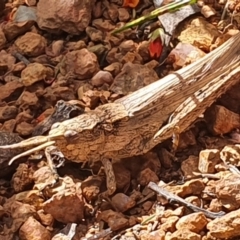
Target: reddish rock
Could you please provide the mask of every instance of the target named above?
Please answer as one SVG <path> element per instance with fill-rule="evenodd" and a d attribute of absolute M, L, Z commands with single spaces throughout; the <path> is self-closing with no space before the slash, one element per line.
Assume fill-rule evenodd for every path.
<path fill-rule="evenodd" d="M 240 206 L 240 193 L 238 189 L 240 189 L 240 174 L 230 173 L 226 175 L 219 180 L 214 182 L 213 185 L 213 186 L 215 189 L 214 193 L 215 192 L 217 196 L 217 198 L 224 207 L 229 210 L 235 210 L 239 208 Z"/>
<path fill-rule="evenodd" d="M 125 64 L 124 65 L 121 72 L 117 75 L 111 87 L 111 90 L 116 93 L 126 95 L 131 92 L 135 91 L 159 79 L 155 71 L 139 64 L 133 64 L 129 62 Z"/>
<path fill-rule="evenodd" d="M 29 217 L 26 222 L 22 225 L 19 231 L 19 235 L 20 239 L 29 240 L 50 240 L 51 238 L 51 233 L 44 227 L 35 219 L 33 217 Z"/>
<path fill-rule="evenodd" d="M 52 57 L 56 57 L 60 55 L 64 48 L 64 41 L 62 40 L 56 40 L 55 42 L 54 40 L 50 46 L 45 49 L 47 50 L 45 50 L 47 55 Z"/>
<path fill-rule="evenodd" d="M 120 212 L 124 212 L 133 207 L 136 205 L 136 201 L 132 198 L 122 193 L 118 193 L 112 197 L 112 203 L 116 209 Z"/>
<path fill-rule="evenodd" d="M 54 220 L 51 214 L 49 214 L 45 213 L 41 208 L 37 213 L 38 216 L 42 224 L 46 226 L 52 226 L 54 222 Z"/>
<path fill-rule="evenodd" d="M 69 51 L 78 50 L 82 49 L 87 47 L 86 43 L 84 41 L 80 40 L 76 42 L 68 42 L 66 43 L 66 47 Z"/>
<path fill-rule="evenodd" d="M 36 82 L 46 79 L 50 78 L 53 76 L 53 72 L 51 68 L 45 66 L 39 63 L 31 63 L 22 71 L 21 76 L 22 84 L 25 86 L 29 86 Z"/>
<path fill-rule="evenodd" d="M 99 68 L 98 61 L 96 56 L 94 53 L 90 52 L 85 48 L 83 48 L 83 49 L 75 51 L 69 52 L 65 55 L 65 64 L 61 68 L 65 73 L 69 73 L 70 72 L 79 79 L 88 79 L 92 77 L 98 72 Z"/>
<path fill-rule="evenodd" d="M 184 177 L 188 178 L 195 177 L 194 172 L 198 172 L 198 160 L 200 159 L 196 156 L 192 155 L 191 154 L 188 158 L 181 163 L 181 169 L 184 175 Z"/>
<path fill-rule="evenodd" d="M 196 206 L 201 207 L 202 205 L 202 199 L 201 199 L 197 196 L 188 196 L 190 197 L 186 197 L 185 200 L 190 203 Z"/>
<path fill-rule="evenodd" d="M 142 57 L 143 61 L 146 62 L 150 60 L 149 47 L 149 42 L 147 41 L 143 41 L 138 45 L 137 50 L 138 54 Z"/>
<path fill-rule="evenodd" d="M 201 12 L 202 14 L 205 18 L 209 18 L 217 14 L 216 10 L 211 6 L 209 5 L 205 5 L 201 8 Z"/>
<path fill-rule="evenodd" d="M 95 3 L 95 0 L 90 1 L 88 0 L 70 0 L 66 1 L 44 0 L 39 0 L 37 7 L 37 20 L 38 26 L 42 29 L 52 32 L 58 32 L 62 30 L 68 33 L 76 35 L 84 31 L 89 24 L 91 20 L 91 15 L 92 9 Z"/>
<path fill-rule="evenodd" d="M 172 216 L 176 216 L 180 217 L 183 216 L 185 209 L 184 211 L 184 207 L 177 207 L 179 208 L 174 209 L 176 210 L 166 209 L 164 212 L 163 218 L 168 218 Z"/>
<path fill-rule="evenodd" d="M 17 116 L 18 112 L 18 108 L 14 106 L 3 106 L 5 107 L 0 107 L 0 121 L 4 121 L 15 118 Z"/>
<path fill-rule="evenodd" d="M 12 68 L 12 73 L 18 75 L 22 70 L 26 68 L 26 66 L 23 62 L 19 62 L 15 64 L 14 64 Z"/>
<path fill-rule="evenodd" d="M 86 32 L 89 37 L 92 40 L 90 41 L 97 42 L 103 41 L 103 32 L 95 28 L 89 26 L 86 28 Z"/>
<path fill-rule="evenodd" d="M 112 47 L 118 47 L 124 39 L 124 37 L 123 33 L 116 35 L 110 34 L 112 33 L 107 33 L 106 36 L 106 41 L 110 41 L 108 42 L 110 43 Z M 109 63 L 111 63 L 110 61 Z M 111 49 L 110 50 L 111 52 Z"/>
<path fill-rule="evenodd" d="M 45 202 L 44 201 L 43 209 L 45 212 L 50 214 L 54 217 L 53 218 L 60 222 L 67 223 L 78 223 L 82 221 L 84 217 L 84 204 L 81 190 L 80 183 L 75 184 L 71 178 L 69 177 L 62 178 L 58 184 L 61 186 L 57 186 L 56 189 L 52 189 L 52 191 L 56 193 L 50 198 L 50 199 Z M 61 191 L 58 190 L 61 189 Z"/>
<path fill-rule="evenodd" d="M 208 210 L 212 212 L 218 212 L 223 211 L 223 207 L 221 203 L 222 202 L 217 199 L 212 199 L 210 204 Z"/>
<path fill-rule="evenodd" d="M 171 231 L 169 232 L 174 232 L 176 229 L 176 224 L 179 219 L 179 217 L 175 216 L 171 216 L 167 218 L 162 218 L 161 221 L 162 225 L 161 223 L 160 229 L 166 232 Z"/>
<path fill-rule="evenodd" d="M 9 102 L 12 101 L 17 100 L 19 96 L 20 96 L 22 92 L 24 87 L 23 84 L 17 81 L 11 81 L 13 82 L 9 82 L 2 86 L 1 87 L 0 102 L 3 101 Z"/>
<path fill-rule="evenodd" d="M 202 236 L 187 229 L 182 229 L 178 230 L 171 234 L 170 233 L 166 235 L 165 240 L 201 240 L 202 238 Z"/>
<path fill-rule="evenodd" d="M 213 42 L 220 34 L 215 26 L 214 26 L 202 17 L 198 17 L 192 20 L 191 19 L 190 25 L 186 29 L 182 31 L 178 38 L 181 42 L 185 43 L 189 43 L 199 48 L 204 51 L 208 52 Z"/>
<path fill-rule="evenodd" d="M 166 186 L 166 189 L 171 192 L 178 195 L 178 196 L 183 197 L 189 196 L 192 195 L 197 195 L 201 194 L 205 187 L 205 186 L 202 179 L 192 179 L 194 180 L 190 180 L 181 185 Z"/>
<path fill-rule="evenodd" d="M 198 168 L 201 173 L 214 173 L 215 171 L 215 165 L 219 163 L 220 161 L 220 151 L 217 149 L 205 149 L 207 150 L 202 150 L 199 155 L 199 159 Z"/>
<path fill-rule="evenodd" d="M 166 234 L 163 230 L 159 229 L 160 230 L 153 231 L 149 233 L 145 233 L 140 236 L 140 240 L 165 240 L 165 236 Z"/>
<path fill-rule="evenodd" d="M 197 134 L 193 131 L 196 129 L 190 129 L 180 134 L 181 141 L 180 141 L 177 149 L 180 150 L 185 149 L 189 147 L 194 146 L 197 144 L 196 135 Z"/>
<path fill-rule="evenodd" d="M 92 85 L 95 86 L 99 87 L 103 85 L 105 83 L 109 84 L 110 85 L 112 84 L 113 80 L 112 74 L 109 72 L 100 70 L 100 71 L 95 74 L 91 80 Z"/>
<path fill-rule="evenodd" d="M 103 12 L 103 16 L 107 19 L 109 19 L 113 22 L 116 23 L 118 19 L 118 8 L 120 7 L 115 4 L 110 3 L 107 9 L 108 10 Z"/>
<path fill-rule="evenodd" d="M 10 119 L 10 120 L 3 122 L 5 123 L 1 126 L 0 130 L 1 128 L 1 131 L 10 132 L 12 133 L 14 131 L 16 124 L 16 120 L 14 119 Z"/>
<path fill-rule="evenodd" d="M 183 229 L 187 229 L 191 231 L 191 232 L 200 233 L 206 226 L 208 222 L 207 218 L 205 216 L 202 212 L 196 212 L 182 217 L 176 224 L 176 228 L 179 230 Z"/>
<path fill-rule="evenodd" d="M 237 145 L 228 145 L 224 147 L 220 153 L 220 157 L 223 162 L 227 164 L 231 164 L 235 166 L 240 166 L 240 160 L 239 162 L 240 156 L 240 144 L 235 144 Z"/>
<path fill-rule="evenodd" d="M 200 59 L 206 55 L 203 51 L 196 47 L 188 43 L 184 43 L 180 42 L 170 53 L 168 57 L 169 60 L 173 66 L 174 69 L 176 70 L 190 64 L 190 63 L 195 62 L 199 59 Z"/>
<path fill-rule="evenodd" d="M 159 64 L 159 62 L 155 60 L 152 60 L 150 61 L 145 64 L 144 65 L 149 68 L 152 69 L 156 68 Z"/>
<path fill-rule="evenodd" d="M 27 92 L 29 91 L 24 91 L 23 93 L 17 101 L 16 103 L 19 107 L 21 105 L 23 107 L 36 106 L 38 102 L 38 99 L 35 93 Z M 25 117 L 28 118 L 30 117 Z"/>
<path fill-rule="evenodd" d="M 130 15 L 127 9 L 125 8 L 118 8 L 118 17 L 120 22 L 126 22 L 130 19 Z"/>
<path fill-rule="evenodd" d="M 240 211 L 239 209 L 235 211 L 233 211 L 231 212 L 222 217 L 218 218 L 217 218 L 213 220 L 207 224 L 207 228 L 209 231 L 207 235 L 208 237 L 208 239 L 231 239 L 235 237 L 239 237 L 240 235 L 239 231 L 240 223 Z"/>
<path fill-rule="evenodd" d="M 99 18 L 102 16 L 103 10 L 102 3 L 98 1 L 94 4 L 93 9 L 93 14 L 92 12 L 94 19 Z"/>
<path fill-rule="evenodd" d="M 100 97 L 101 93 L 98 91 L 89 90 L 87 91 L 81 96 L 80 100 L 82 100 L 84 102 L 85 106 L 91 108 L 89 109 L 93 109 L 95 108 L 99 105 Z"/>
<path fill-rule="evenodd" d="M 37 56 L 44 53 L 47 45 L 47 42 L 45 38 L 40 35 L 36 33 L 31 32 L 27 32 L 26 34 L 18 38 L 15 42 L 17 49 L 21 54 L 32 57 Z"/>
<path fill-rule="evenodd" d="M 13 21 L 8 21 L 3 27 L 3 31 L 8 41 L 11 41 L 17 37 L 25 33 L 30 30 L 30 28 L 36 23 L 33 21 L 27 21 L 19 23 L 17 23 Z"/>
<path fill-rule="evenodd" d="M 93 177 L 88 177 L 87 179 L 82 182 L 81 187 L 83 195 L 86 199 L 86 200 L 90 202 L 91 201 L 96 200 L 96 197 L 97 199 L 99 192 L 100 194 L 100 189 L 102 182 L 100 178 L 96 176 L 97 177 L 91 176 Z"/>
<path fill-rule="evenodd" d="M 232 28 L 229 29 L 218 37 L 215 41 L 213 45 L 211 47 L 211 51 L 215 49 L 220 46 L 229 39 L 233 36 L 237 34 L 238 32 L 239 34 L 239 30 L 237 29 L 230 29 Z M 206 5 L 204 6 L 208 6 L 210 5 Z M 221 27 L 224 27 L 224 23 L 223 26 Z M 233 97 L 232 100 L 234 99 Z"/>
<path fill-rule="evenodd" d="M 31 122 L 33 120 L 33 116 L 28 113 L 27 111 L 22 111 L 24 112 L 21 112 L 17 115 L 16 120 L 17 123 L 24 122 L 24 121 L 27 122 Z"/>
<path fill-rule="evenodd" d="M 159 179 L 155 172 L 154 172 L 149 168 L 145 168 L 147 169 L 142 170 L 139 175 L 138 180 L 139 184 L 142 186 L 146 186 L 150 181 L 154 182 L 158 182 L 159 180 Z"/>
<path fill-rule="evenodd" d="M 14 233 L 18 231 L 22 224 L 26 222 L 27 221 L 29 217 L 36 215 L 36 210 L 34 206 L 29 204 L 23 203 L 19 201 L 14 200 L 14 195 L 12 198 L 8 199 L 4 205 L 4 210 L 9 213 L 11 213 L 11 218 L 12 216 L 11 222 L 12 220 L 11 227 L 11 231 Z M 24 233 L 25 231 L 25 229 L 24 231 L 26 224 L 23 229 Z M 23 196 L 24 196 L 22 193 L 20 194 Z M 27 230 L 30 231 L 30 228 Z"/>
<path fill-rule="evenodd" d="M 143 59 L 142 58 L 138 53 L 134 52 L 128 52 L 121 58 L 120 62 L 124 64 L 130 62 L 134 64 L 141 64 L 143 63 Z M 121 52 L 120 54 L 122 54 Z"/>
<path fill-rule="evenodd" d="M 208 125 L 212 132 L 219 135 L 228 133 L 235 129 L 240 127 L 240 116 L 239 114 L 229 110 L 223 106 L 218 105 L 214 105 L 214 106 L 209 108 L 205 115 L 205 118 L 208 123 Z M 228 119 L 228 121 L 225 120 Z"/>
<path fill-rule="evenodd" d="M 124 216 L 120 213 L 115 212 L 111 210 L 101 211 L 99 218 L 108 223 L 108 226 L 113 230 L 111 231 L 116 231 L 128 226 L 129 222 L 128 223 L 128 219 L 124 218 Z"/>
<path fill-rule="evenodd" d="M 133 40 L 126 40 L 124 41 L 120 44 L 119 49 L 122 54 L 125 54 L 129 52 L 130 51 L 132 52 L 136 50 L 136 45 Z"/>
<path fill-rule="evenodd" d="M 92 25 L 98 29 L 105 32 L 109 32 L 113 30 L 115 27 L 116 26 L 111 23 L 113 22 L 109 20 L 105 20 L 102 18 L 98 18 L 100 19 L 95 19 L 92 21 Z"/>
<path fill-rule="evenodd" d="M 16 128 L 16 132 L 20 134 L 18 135 L 24 136 L 28 136 L 32 134 L 34 127 L 30 124 L 26 122 L 22 122 L 18 124 L 17 124 Z"/>
<path fill-rule="evenodd" d="M 115 62 L 111 64 L 104 68 L 104 70 L 109 72 L 114 76 L 115 76 L 120 73 L 121 70 L 123 65 L 122 64 L 118 62 Z"/>
<path fill-rule="evenodd" d="M 48 102 L 54 103 L 58 101 L 59 100 L 69 101 L 70 100 L 75 99 L 75 97 L 74 93 L 72 89 L 68 87 L 50 86 L 46 88 L 45 89 L 43 95 L 44 99 Z"/>
<path fill-rule="evenodd" d="M 111 64 L 115 62 L 119 62 L 119 60 L 121 60 L 123 56 L 122 55 L 118 53 L 118 48 L 116 47 L 112 47 L 108 52 L 106 58 L 107 62 L 110 64 Z M 118 58 L 118 59 L 117 61 L 116 56 L 119 56 L 120 55 L 122 56 Z"/>
<path fill-rule="evenodd" d="M 142 204 L 142 208 L 147 212 L 150 210 L 153 205 L 153 202 L 149 201 L 147 201 Z"/>
<path fill-rule="evenodd" d="M 44 167 L 41 167 L 37 170 L 34 172 L 33 176 L 34 184 L 35 182 L 34 189 L 38 189 L 40 190 L 45 188 L 46 186 L 53 185 L 56 181 L 55 175 L 51 169 L 47 166 L 42 166 Z M 49 197 L 50 197 L 54 194 L 52 193 L 53 192 L 49 193 Z"/>
<path fill-rule="evenodd" d="M 30 188 L 33 183 L 33 181 L 32 177 L 33 171 L 27 164 L 23 163 L 18 166 L 18 167 L 12 178 L 11 183 L 12 187 L 13 187 L 15 192 L 19 192 L 23 191 L 28 190 L 29 186 Z"/>
<path fill-rule="evenodd" d="M 5 65 L 6 65 L 8 70 L 14 70 L 14 66 L 16 62 L 16 58 L 9 53 L 4 50 L 1 50 L 0 53 L 0 64 L 1 68 Z"/>

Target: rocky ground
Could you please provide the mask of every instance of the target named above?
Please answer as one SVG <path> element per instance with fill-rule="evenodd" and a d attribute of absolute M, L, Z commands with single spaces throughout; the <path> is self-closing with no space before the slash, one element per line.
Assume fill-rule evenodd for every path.
<path fill-rule="evenodd" d="M 121 160 L 114 162 L 113 167 L 116 178 L 117 192 L 109 198 L 100 201 L 99 195 L 106 190 L 105 175 L 100 162 L 79 164 L 68 161 L 57 169 L 60 178 L 56 184 L 54 174 L 45 160 L 43 152 L 22 158 L 9 166 L 8 161 L 22 150 L 0 149 L 0 240 L 19 239 L 25 240 L 60 239 L 86 240 L 97 239 L 153 239 L 172 240 L 240 239 L 240 198 L 239 191 L 240 175 L 238 171 L 240 152 L 238 127 L 240 127 L 240 84 L 231 89 L 206 111 L 203 118 L 195 123 L 188 131 L 181 135 L 176 154 L 171 153 L 172 146 L 171 139 L 161 144 L 145 155 Z M 111 31 L 140 16 L 148 13 L 155 9 L 153 1 L 147 0 L 106 0 L 100 1 L 78 0 L 59 1 L 49 0 L 24 0 L 8 1 L 0 0 L 0 145 L 15 143 L 32 136 L 45 135 L 54 123 L 73 117 L 98 106 L 115 100 L 145 86 L 178 69 L 198 60 L 239 32 L 238 1 L 228 1 L 228 7 L 224 1 L 199 1 L 195 10 L 180 16 L 165 14 L 161 19 L 172 35 L 171 42 L 155 41 L 147 36 L 159 26 L 158 20 L 148 26 L 131 29 L 116 35 L 111 34 Z M 181 197 L 183 203 L 176 198 L 157 197 L 147 186 L 149 182 L 155 182 L 169 192 Z M 191 208 L 186 202 L 205 210 Z M 218 217 L 210 213 L 220 213 Z"/>

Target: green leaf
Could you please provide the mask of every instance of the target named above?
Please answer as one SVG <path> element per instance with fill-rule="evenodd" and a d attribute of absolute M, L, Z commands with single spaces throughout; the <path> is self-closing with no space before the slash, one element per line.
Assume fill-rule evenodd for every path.
<path fill-rule="evenodd" d="M 154 10 L 148 14 L 130 22 L 126 24 L 122 27 L 112 31 L 112 34 L 114 34 L 122 32 L 130 28 L 135 27 L 144 23 L 147 21 L 157 18 L 158 16 L 163 14 L 167 12 L 171 12 L 179 10 L 183 6 L 195 4 L 198 1 L 196 0 L 183 0 L 181 1 L 177 1 L 166 5 L 161 7 Z"/>

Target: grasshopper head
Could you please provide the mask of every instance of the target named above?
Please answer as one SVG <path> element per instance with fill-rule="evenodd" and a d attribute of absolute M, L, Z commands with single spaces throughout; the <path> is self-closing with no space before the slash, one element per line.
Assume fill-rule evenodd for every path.
<path fill-rule="evenodd" d="M 0 149 L 9 149 L 24 148 L 28 150 L 18 155 L 11 159 L 10 164 L 15 160 L 21 157 L 29 155 L 37 151 L 44 149 L 49 146 L 54 145 L 54 144 L 59 145 L 58 143 L 62 142 L 63 138 L 70 138 L 77 135 L 85 130 L 89 130 L 93 129 L 96 124 L 98 124 L 100 120 L 95 113 L 83 114 L 74 118 L 65 121 L 60 123 L 56 123 L 52 125 L 52 127 L 47 136 L 35 136 L 17 143 L 9 145 L 0 146 Z"/>

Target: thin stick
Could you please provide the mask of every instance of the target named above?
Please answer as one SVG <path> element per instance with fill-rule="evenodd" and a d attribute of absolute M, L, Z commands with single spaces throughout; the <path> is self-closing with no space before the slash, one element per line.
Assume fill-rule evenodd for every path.
<path fill-rule="evenodd" d="M 196 212 L 200 212 L 204 213 L 205 216 L 212 219 L 216 219 L 215 218 L 224 216 L 226 213 L 222 211 L 218 212 L 212 212 L 202 208 L 196 206 L 186 201 L 180 197 L 170 192 L 163 188 L 158 186 L 156 183 L 152 182 L 151 181 L 148 185 L 149 188 L 156 192 L 160 195 L 164 196 L 169 202 L 175 202 L 179 203 L 184 206 L 191 209 L 192 211 Z"/>

